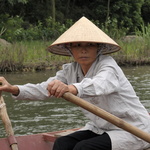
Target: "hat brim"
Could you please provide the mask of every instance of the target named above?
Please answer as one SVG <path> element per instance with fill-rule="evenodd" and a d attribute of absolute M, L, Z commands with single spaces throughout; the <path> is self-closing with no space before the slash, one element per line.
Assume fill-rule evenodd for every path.
<path fill-rule="evenodd" d="M 74 24 L 66 31 L 55 41 L 47 48 L 50 52 L 55 54 L 67 56 L 70 56 L 70 54 L 68 50 L 65 46 L 65 44 L 69 43 L 80 42 L 88 42 L 93 43 L 91 42 L 98 43 L 103 43 L 104 46 L 102 50 L 101 48 L 101 53 L 103 54 L 107 54 L 115 52 L 120 50 L 121 49 L 119 45 L 112 39 L 106 34 L 101 30 L 94 24 L 91 21 L 84 17 L 83 17 L 80 19 Z"/>
<path fill-rule="evenodd" d="M 68 44 L 66 43 L 61 43 L 63 44 L 58 44 L 51 46 L 48 47 L 47 50 L 52 53 L 54 54 L 66 56 L 72 56 L 69 51 L 68 48 L 66 48 L 65 44 Z M 103 45 L 103 47 L 99 50 L 101 50 L 101 54 L 105 55 L 108 54 L 116 52 L 120 50 L 121 48 L 120 46 L 116 45 L 114 45 L 106 43 L 102 43 Z M 88 41 L 86 42 L 90 42 L 92 41 Z M 72 43 L 74 42 L 69 42 Z M 96 41 L 95 43 L 97 43 Z"/>

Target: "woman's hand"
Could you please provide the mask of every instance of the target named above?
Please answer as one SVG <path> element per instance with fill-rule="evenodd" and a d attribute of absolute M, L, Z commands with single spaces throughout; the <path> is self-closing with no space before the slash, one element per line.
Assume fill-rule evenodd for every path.
<path fill-rule="evenodd" d="M 51 82 L 48 84 L 47 90 L 49 91 L 49 96 L 54 96 L 58 98 L 63 96 L 64 93 L 69 92 L 70 92 L 75 95 L 77 94 L 77 88 L 76 90 L 75 86 L 71 85 L 67 85 L 62 82 L 58 80 L 55 80 Z"/>
<path fill-rule="evenodd" d="M 12 93 L 12 94 L 17 96 L 19 93 L 19 88 L 16 86 L 9 84 L 5 78 L 4 77 L 0 77 L 0 92 L 3 91 L 7 92 Z"/>

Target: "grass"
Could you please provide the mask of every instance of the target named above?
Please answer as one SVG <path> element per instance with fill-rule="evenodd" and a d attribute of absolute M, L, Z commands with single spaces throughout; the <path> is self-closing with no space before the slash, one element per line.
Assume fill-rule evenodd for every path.
<path fill-rule="evenodd" d="M 113 55 L 117 61 L 120 65 L 143 65 L 150 64 L 150 42 L 149 44 L 150 38 L 138 37 L 134 37 L 136 38 L 129 41 L 121 41 L 123 40 L 118 41 L 118 43 L 121 47 L 122 48 L 121 51 L 118 52 L 113 54 Z"/>
<path fill-rule="evenodd" d="M 61 64 L 65 62 L 69 62 L 71 58 L 62 56 L 52 54 L 47 51 L 46 49 L 50 44 L 52 42 L 38 41 L 23 41 L 21 42 L 17 42 L 7 46 L 0 46 L 0 51 L 1 55 L 0 60 L 0 70 L 1 72 L 16 71 L 20 71 L 37 70 L 46 69 L 44 68 L 48 67 L 52 69 L 59 66 Z"/>
<path fill-rule="evenodd" d="M 150 31 L 150 24 L 146 25 L 148 26 L 142 25 L 141 26 L 141 30 L 136 30 L 134 36 L 130 36 L 120 40 L 118 40 L 118 44 L 122 47 L 122 50 L 114 55 L 115 59 L 116 57 L 117 62 L 121 64 L 122 65 L 141 65 L 150 64 Z"/>
<path fill-rule="evenodd" d="M 28 71 L 32 70 L 32 71 L 45 69 L 46 68 L 53 69 L 60 66 L 64 63 L 72 61 L 72 57 L 68 57 L 56 55 L 50 53 L 45 49 L 53 42 L 51 41 L 44 41 L 40 40 L 42 41 L 27 41 L 17 42 L 10 44 L 6 45 L 6 44 L 2 45 L 1 43 L 0 48 L 0 71 L 2 72 L 15 71 Z M 133 36 L 128 36 L 124 38 L 120 38 L 120 39 L 116 41 L 122 48 L 123 49 L 118 52 L 113 54 L 112 55 L 120 65 L 124 65 L 128 66 L 132 65 L 150 65 L 150 25 L 146 26 L 142 25 L 141 27 L 141 31 L 137 30 L 135 35 Z"/>

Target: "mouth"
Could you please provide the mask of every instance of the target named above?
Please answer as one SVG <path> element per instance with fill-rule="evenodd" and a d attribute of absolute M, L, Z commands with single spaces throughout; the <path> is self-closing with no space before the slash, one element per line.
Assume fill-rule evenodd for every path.
<path fill-rule="evenodd" d="M 86 60 L 90 58 L 89 57 L 83 56 L 79 58 L 82 60 Z"/>
<path fill-rule="evenodd" d="M 82 56 L 79 58 L 84 59 L 90 58 L 86 56 Z"/>

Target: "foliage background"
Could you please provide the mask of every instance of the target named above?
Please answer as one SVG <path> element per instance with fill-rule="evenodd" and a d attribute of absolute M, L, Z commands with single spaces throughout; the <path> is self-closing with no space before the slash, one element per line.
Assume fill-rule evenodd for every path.
<path fill-rule="evenodd" d="M 127 0 L 83 0 L 85 1 L 77 0 L 0 0 L 0 37 L 8 41 L 23 40 L 23 39 L 28 40 L 50 40 L 54 39 L 64 32 L 68 28 L 72 25 L 72 23 L 76 21 L 83 16 L 84 16 L 91 20 L 98 26 L 106 32 L 113 38 L 119 38 L 122 36 L 129 34 L 134 34 L 137 29 L 141 30 L 141 24 L 148 25 L 150 22 L 150 0 L 133 0 L 135 1 Z"/>
<path fill-rule="evenodd" d="M 122 50 L 116 53 L 112 54 L 115 58 L 118 64 L 127 66 L 132 65 L 150 65 L 150 4 L 150 0 L 133 0 L 135 1 L 127 0 L 83 0 L 85 1 L 77 0 L 0 0 L 0 68 L 0 72 L 23 71 L 30 70 L 39 70 L 47 68 L 47 67 L 52 69 L 60 66 L 64 63 L 72 61 L 70 58 L 61 56 L 54 55 L 45 50 L 54 40 L 66 30 L 76 21 L 83 16 L 86 17 L 92 21 L 107 34 L 117 42 L 122 48 Z M 5 42 L 8 41 L 9 43 Z"/>

